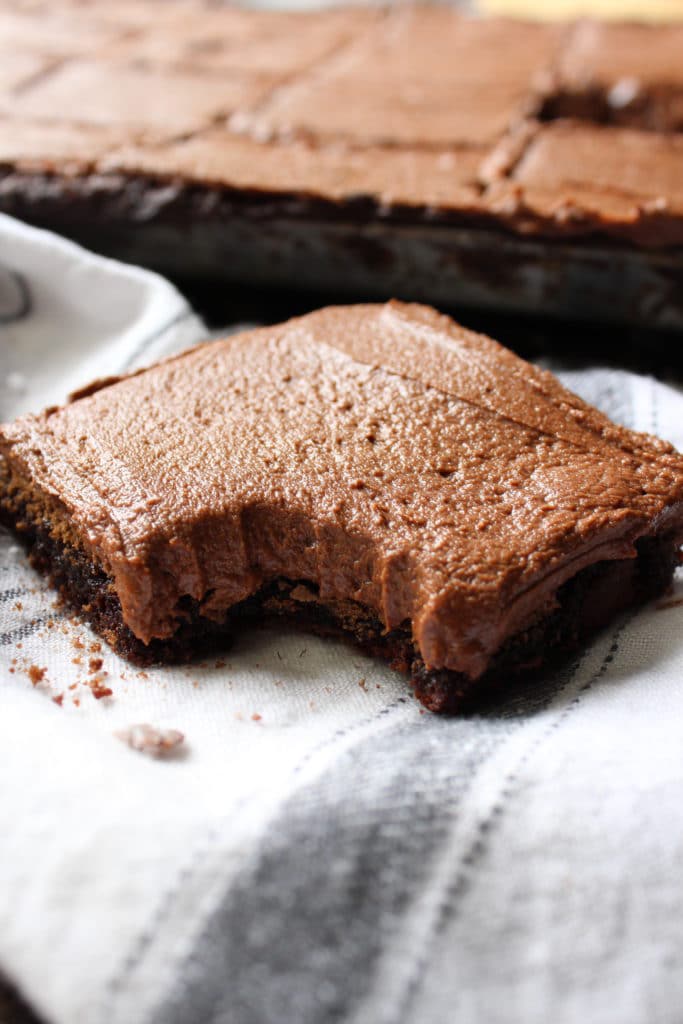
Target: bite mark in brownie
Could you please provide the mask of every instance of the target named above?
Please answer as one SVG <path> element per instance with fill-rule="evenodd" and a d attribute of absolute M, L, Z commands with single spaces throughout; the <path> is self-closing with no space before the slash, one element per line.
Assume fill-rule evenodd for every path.
<path fill-rule="evenodd" d="M 518 677 L 544 674 L 567 659 L 616 615 L 666 593 L 680 558 L 680 542 L 669 537 L 636 541 L 636 560 L 605 562 L 585 568 L 561 587 L 556 598 L 557 607 L 550 614 L 506 641 L 477 681 L 452 670 L 427 669 L 408 626 L 387 632 L 379 620 L 353 601 L 323 604 L 308 581 L 277 579 L 262 587 L 256 594 L 230 609 L 221 623 L 204 619 L 196 600 L 180 601 L 177 614 L 182 623 L 172 638 L 143 644 L 124 623 L 113 580 L 92 564 L 82 552 L 57 539 L 50 530 L 23 514 L 18 518 L 0 503 L 0 520 L 17 529 L 34 568 L 48 577 L 62 599 L 98 632 L 116 652 L 137 666 L 181 664 L 229 648 L 246 627 L 257 628 L 271 622 L 288 624 L 321 636 L 345 640 L 369 655 L 387 661 L 392 669 L 407 675 L 416 698 L 431 712 L 453 714 L 476 709 L 481 699 L 499 693 L 502 701 Z"/>
<path fill-rule="evenodd" d="M 26 540 L 34 562 L 122 655 L 140 661 L 175 661 L 224 641 L 237 624 L 279 615 L 319 632 L 341 634 L 411 675 L 418 697 L 432 709 L 452 709 L 496 679 L 544 666 L 624 609 L 663 591 L 672 577 L 683 533 L 683 460 L 664 442 L 620 428 L 562 388 L 553 377 L 425 307 L 394 304 L 331 308 L 283 324 L 210 343 L 134 376 L 90 390 L 70 405 L 7 425 L 0 434 L 2 515 Z"/>

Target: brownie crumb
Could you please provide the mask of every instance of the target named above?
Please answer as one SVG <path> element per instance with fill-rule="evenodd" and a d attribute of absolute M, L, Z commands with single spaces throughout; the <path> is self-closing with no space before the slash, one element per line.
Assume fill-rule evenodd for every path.
<path fill-rule="evenodd" d="M 45 667 L 40 667 L 32 663 L 27 669 L 27 673 L 34 687 L 44 680 L 47 670 Z"/>
<path fill-rule="evenodd" d="M 103 659 L 100 657 L 97 658 L 93 657 L 89 659 L 89 672 L 92 674 L 98 673 L 102 669 L 103 663 Z"/>
<path fill-rule="evenodd" d="M 126 729 L 117 731 L 114 735 L 133 749 L 154 756 L 163 756 L 176 749 L 184 742 L 184 734 L 176 729 L 158 729 L 146 723 L 133 725 Z"/>
<path fill-rule="evenodd" d="M 101 685 L 91 687 L 91 691 L 95 699 L 99 700 L 104 698 L 113 696 L 113 692 L 111 688 Z"/>
<path fill-rule="evenodd" d="M 64 695 L 65 694 L 61 693 L 52 697 L 52 701 L 57 705 L 61 707 L 63 705 Z"/>
<path fill-rule="evenodd" d="M 105 684 L 104 680 L 106 677 L 106 673 L 104 673 L 88 681 L 88 685 L 95 699 L 99 700 L 103 698 L 113 696 L 113 690 Z"/>

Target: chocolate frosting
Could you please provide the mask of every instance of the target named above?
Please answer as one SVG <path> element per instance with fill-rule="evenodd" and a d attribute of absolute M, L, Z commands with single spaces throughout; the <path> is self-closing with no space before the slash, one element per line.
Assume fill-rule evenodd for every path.
<path fill-rule="evenodd" d="M 321 139 L 342 138 L 357 144 L 424 145 L 481 145 L 493 142 L 534 105 L 536 80 L 550 67 L 563 32 L 555 26 L 496 19 L 466 19 L 453 9 L 429 5 L 419 8 L 407 6 L 396 10 L 315 70 L 276 90 L 266 101 L 230 122 L 231 128 L 251 133 L 260 139 L 280 136 Z"/>
<path fill-rule="evenodd" d="M 513 166 L 496 181 L 496 159 L 487 162 L 494 168 L 486 198 L 489 208 L 519 231 L 569 235 L 595 232 L 631 240 L 648 247 L 680 246 L 683 241 L 683 135 L 674 133 L 658 135 L 626 128 L 592 125 L 569 119 L 562 119 L 528 130 Z M 499 147 L 499 162 L 503 168 L 511 146 L 511 141 Z"/>
<path fill-rule="evenodd" d="M 641 23 L 614 23 L 583 19 L 574 26 L 558 58 L 556 75 L 557 87 L 565 90 L 602 89 L 611 94 L 611 103 L 618 108 L 620 99 L 634 101 L 641 90 L 676 90 L 683 95 L 683 26 L 679 24 L 648 25 Z M 627 81 L 633 84 L 630 90 L 625 87 Z"/>
<path fill-rule="evenodd" d="M 583 22 L 547 24 L 492 18 L 469 18 L 445 5 L 278 13 L 165 1 L 162 19 L 155 1 L 116 4 L 116 18 L 105 3 L 72 4 L 62 0 L 46 9 L 29 6 L 0 13 L 0 208 L 39 220 L 54 207 L 62 230 L 96 221 L 117 236 L 131 230 L 131 220 L 159 220 L 159 186 L 168 195 L 216 193 L 245 203 L 269 197 L 276 212 L 290 217 L 293 197 L 305 217 L 346 215 L 362 196 L 369 220 L 405 219 L 551 237 L 609 237 L 641 246 L 674 248 L 683 244 L 682 178 L 683 74 L 680 27 Z M 157 196 L 138 205 L 96 202 L 97 183 L 118 174 L 120 191 L 157 190 Z M 606 122 L 643 130 L 612 134 Z M 82 215 L 70 200 L 93 199 Z M 556 123 L 562 116 L 576 119 L 570 127 Z M 187 214 L 187 226 L 195 229 L 195 212 Z"/>
<path fill-rule="evenodd" d="M 132 132 L 144 128 L 170 137 L 204 127 L 244 104 L 257 103 L 273 88 L 277 80 L 272 76 L 263 74 L 247 76 L 238 72 L 225 72 L 218 78 L 208 78 L 177 70 L 151 68 L 141 69 L 134 65 L 110 66 L 103 62 L 82 60 L 64 65 L 26 91 L 18 105 L 21 115 L 32 120 L 51 119 L 58 110 L 77 110 L 77 120 L 104 126 L 128 125 Z"/>
<path fill-rule="evenodd" d="M 662 441 L 618 427 L 561 387 L 553 376 L 522 361 L 491 340 L 466 330 L 429 308 L 392 302 L 386 305 L 329 308 L 289 322 L 208 343 L 142 373 L 99 388 L 62 408 L 19 419 L 0 432 L 0 449 L 16 479 L 27 481 L 48 508 L 54 528 L 65 529 L 112 576 L 126 623 L 142 641 L 171 636 L 182 619 L 183 597 L 194 597 L 207 617 L 221 619 L 230 606 L 256 592 L 263 583 L 283 576 L 318 587 L 320 602 L 353 600 L 372 610 L 388 629 L 408 624 L 427 667 L 445 667 L 478 676 L 502 642 L 551 609 L 558 586 L 585 566 L 606 559 L 633 557 L 635 540 L 646 533 L 683 533 L 683 459 Z"/>

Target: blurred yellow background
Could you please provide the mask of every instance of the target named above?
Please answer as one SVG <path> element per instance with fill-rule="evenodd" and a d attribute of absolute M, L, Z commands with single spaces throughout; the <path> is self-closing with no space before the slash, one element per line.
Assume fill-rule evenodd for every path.
<path fill-rule="evenodd" d="M 480 0 L 478 7 L 486 14 L 504 14 L 537 18 L 555 19 L 586 15 L 595 17 L 660 21 L 665 20 L 683 20 L 683 0 Z"/>

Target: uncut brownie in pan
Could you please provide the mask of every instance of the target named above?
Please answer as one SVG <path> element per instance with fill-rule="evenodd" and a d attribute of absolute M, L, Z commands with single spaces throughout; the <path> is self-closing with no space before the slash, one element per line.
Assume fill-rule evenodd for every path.
<path fill-rule="evenodd" d="M 182 660 L 222 642 L 249 622 L 280 615 L 317 632 L 341 634 L 408 674 L 419 699 L 432 710 L 454 711 L 491 683 L 551 663 L 624 609 L 665 590 L 678 563 L 683 532 L 683 458 L 663 441 L 619 427 L 564 389 L 553 376 L 526 363 L 492 340 L 464 329 L 428 307 L 396 303 L 329 308 L 280 324 L 205 344 L 138 374 L 88 389 L 66 406 L 16 420 L 0 432 L 2 517 L 27 543 L 34 563 L 121 655 L 139 663 Z"/>
<path fill-rule="evenodd" d="M 94 249 L 174 275 L 313 289 L 358 300 L 398 295 L 454 308 L 460 304 L 675 327 L 683 326 L 683 63 L 683 26 L 606 25 L 593 21 L 556 25 L 464 17 L 446 6 L 275 13 L 168 0 L 161 7 L 152 0 L 110 6 L 101 0 L 61 0 L 48 6 L 36 2 L 0 11 L 0 210 L 74 237 Z"/>

